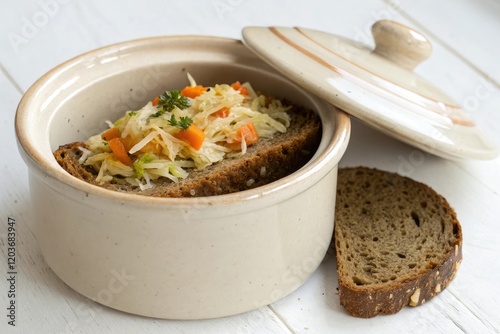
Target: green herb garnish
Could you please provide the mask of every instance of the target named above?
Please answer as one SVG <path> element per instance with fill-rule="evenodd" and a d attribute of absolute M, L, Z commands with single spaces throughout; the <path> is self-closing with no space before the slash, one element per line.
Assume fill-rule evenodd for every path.
<path fill-rule="evenodd" d="M 157 104 L 158 112 L 152 115 L 154 117 L 158 117 L 162 115 L 166 112 L 170 112 L 176 107 L 182 110 L 189 107 L 189 103 L 188 99 L 184 96 L 177 90 L 167 91 L 160 95 L 159 99 Z"/>
<path fill-rule="evenodd" d="M 172 114 L 170 120 L 168 121 L 171 126 L 177 127 L 183 130 L 187 130 L 189 127 L 193 122 L 193 121 L 190 117 L 186 116 L 184 117 L 180 117 L 180 118 L 179 122 L 175 117 L 176 116 Z"/>

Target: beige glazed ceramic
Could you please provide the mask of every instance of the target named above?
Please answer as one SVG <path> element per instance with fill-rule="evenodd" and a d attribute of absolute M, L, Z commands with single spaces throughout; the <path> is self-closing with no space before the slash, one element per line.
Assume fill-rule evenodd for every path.
<path fill-rule="evenodd" d="M 161 37 L 124 43 L 96 50 L 73 59 L 52 70 L 36 82 L 23 97 L 16 116 L 16 129 L 20 151 L 28 167 L 36 237 L 45 259 L 52 269 L 65 283 L 85 296 L 110 307 L 135 314 L 170 319 L 198 319 L 225 316 L 255 309 L 283 297 L 301 285 L 316 269 L 324 257 L 332 235 L 337 171 L 337 165 L 346 148 L 350 129 L 348 116 L 327 103 L 312 96 L 280 75 L 236 40 L 202 37 Z M 51 153 L 60 145 L 85 138 L 106 128 L 105 121 L 117 119 L 124 111 L 138 108 L 165 90 L 177 89 L 187 83 L 187 71 L 202 85 L 247 80 L 260 90 L 300 103 L 317 111 L 322 120 L 323 134 L 319 149 L 309 163 L 296 173 L 263 187 L 229 195 L 195 198 L 153 198 L 114 192 L 93 186 L 70 176 L 56 162 Z"/>
<path fill-rule="evenodd" d="M 286 76 L 304 88 L 388 135 L 430 153 L 449 159 L 492 159 L 498 156 L 499 152 L 494 142 L 484 134 L 482 130 L 465 110 L 438 88 L 413 70 L 431 55 L 432 48 L 430 43 L 422 34 L 397 22 L 382 19 L 373 24 L 372 31 L 375 48 L 326 32 L 296 27 L 245 27 L 243 31 L 243 40 L 245 45 Z"/>

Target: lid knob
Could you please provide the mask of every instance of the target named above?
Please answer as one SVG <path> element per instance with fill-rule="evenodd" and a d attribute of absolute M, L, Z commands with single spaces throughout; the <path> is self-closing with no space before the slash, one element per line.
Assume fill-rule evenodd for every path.
<path fill-rule="evenodd" d="M 372 25 L 372 32 L 376 46 L 373 52 L 378 55 L 387 59 L 411 71 L 419 64 L 425 60 L 431 55 L 432 47 L 428 40 L 420 33 L 400 23 L 389 20 L 379 20 Z"/>

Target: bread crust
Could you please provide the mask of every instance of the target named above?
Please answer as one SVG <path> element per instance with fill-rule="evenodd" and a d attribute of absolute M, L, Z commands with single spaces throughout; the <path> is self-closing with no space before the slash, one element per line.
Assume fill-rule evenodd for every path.
<path fill-rule="evenodd" d="M 444 198 L 426 185 L 396 174 L 363 167 L 347 168 L 339 170 L 339 182 L 336 207 L 336 218 L 334 233 L 334 245 L 337 258 L 339 293 L 340 302 L 348 313 L 356 317 L 367 318 L 373 317 L 379 314 L 395 314 L 405 306 L 418 306 L 433 298 L 448 286 L 455 276 L 462 260 L 462 231 L 455 212 Z M 432 200 L 448 214 L 447 224 L 451 224 L 452 237 L 448 241 L 451 247 L 442 254 L 438 262 L 421 263 L 419 267 L 424 268 L 401 279 L 390 280 L 385 283 L 379 282 L 358 285 L 353 283 L 350 275 L 356 274 L 346 270 L 346 251 L 343 247 L 342 241 L 344 230 L 349 228 L 350 222 L 346 220 L 342 211 L 346 205 L 345 192 L 345 187 L 352 187 L 352 193 L 360 192 L 358 195 L 363 196 L 363 190 L 357 188 L 355 183 L 351 179 L 358 173 L 370 173 L 373 178 L 384 178 L 391 182 L 396 179 L 403 180 L 406 185 L 419 188 L 427 201 Z"/>
<path fill-rule="evenodd" d="M 167 179 L 155 181 L 155 187 L 151 189 L 141 190 L 137 187 L 107 183 L 100 184 L 95 181 L 97 174 L 92 168 L 82 166 L 78 161 L 82 154 L 80 147 L 87 147 L 83 142 L 75 142 L 60 146 L 53 154 L 59 165 L 72 175 L 89 183 L 105 188 L 116 191 L 156 197 L 187 197 L 210 196 L 226 194 L 253 188 L 269 183 L 292 173 L 300 168 L 311 159 L 318 147 L 321 137 L 321 122 L 318 116 L 311 110 L 296 107 L 290 112 L 291 120 L 290 126 L 284 134 L 277 133 L 273 138 L 262 138 L 255 144 L 248 148 L 246 154 L 238 158 L 230 159 L 225 159 L 200 171 L 191 171 L 188 177 L 175 183 Z"/>

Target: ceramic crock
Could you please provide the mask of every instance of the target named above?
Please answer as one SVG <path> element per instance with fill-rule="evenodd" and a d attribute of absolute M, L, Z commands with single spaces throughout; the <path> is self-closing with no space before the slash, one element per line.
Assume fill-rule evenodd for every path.
<path fill-rule="evenodd" d="M 16 116 L 16 130 L 20 152 L 29 169 L 29 181 L 34 218 L 34 232 L 44 257 L 51 268 L 65 283 L 83 295 L 109 307 L 139 315 L 172 319 L 201 319 L 232 315 L 261 307 L 282 298 L 304 283 L 320 264 L 328 248 L 333 230 L 337 165 L 346 148 L 350 131 L 349 116 L 327 103 L 313 96 L 272 69 L 237 40 L 207 37 L 158 37 L 127 42 L 98 49 L 74 58 L 48 72 L 28 90 L 20 102 Z M 117 119 L 124 111 L 137 109 L 165 90 L 177 89 L 186 83 L 187 71 L 203 84 L 249 81 L 258 89 L 313 109 L 321 118 L 323 131 L 320 146 L 312 159 L 298 171 L 273 183 L 250 190 L 221 196 L 190 198 L 155 198 L 116 192 L 90 185 L 66 173 L 53 158 L 52 152 L 60 145 L 86 138 L 104 129 L 106 120 Z"/>

